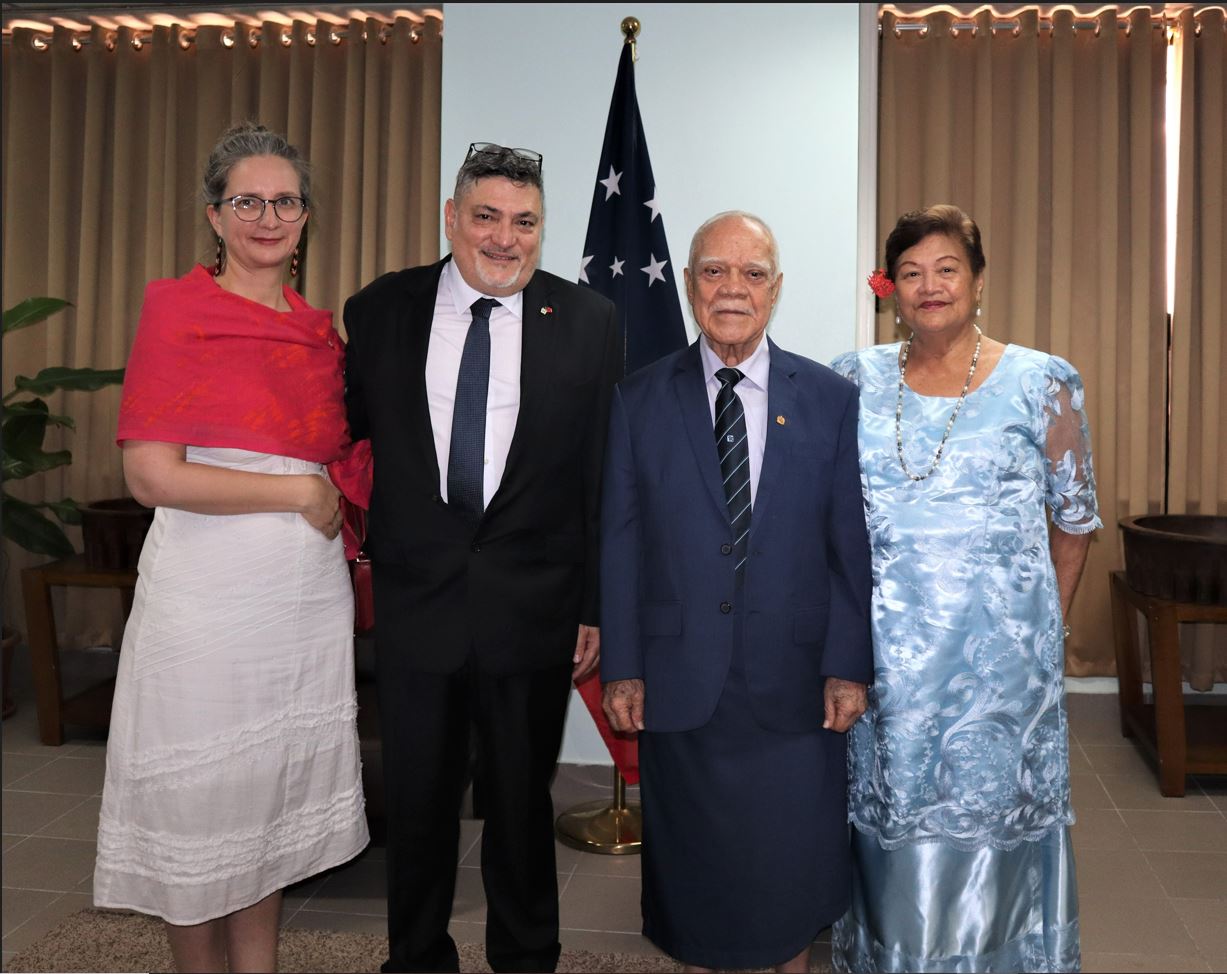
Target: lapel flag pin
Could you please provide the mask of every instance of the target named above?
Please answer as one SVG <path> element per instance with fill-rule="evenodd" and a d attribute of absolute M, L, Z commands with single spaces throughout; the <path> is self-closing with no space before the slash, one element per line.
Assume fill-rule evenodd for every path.
<path fill-rule="evenodd" d="M 776 419 L 776 423 L 782 426 L 786 424 L 785 416 L 781 415 L 777 415 Z"/>
<path fill-rule="evenodd" d="M 543 316 L 549 315 L 553 313 L 553 309 L 550 305 L 546 305 L 541 307 L 539 313 Z"/>

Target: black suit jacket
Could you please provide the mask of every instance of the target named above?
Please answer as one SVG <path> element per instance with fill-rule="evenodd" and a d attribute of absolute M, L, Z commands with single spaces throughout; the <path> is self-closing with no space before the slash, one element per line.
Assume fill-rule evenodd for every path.
<path fill-rule="evenodd" d="M 365 546 L 374 566 L 377 637 L 382 651 L 394 642 L 412 667 L 440 673 L 455 671 L 473 650 L 483 670 L 494 673 L 525 671 L 570 661 L 579 623 L 598 625 L 598 542 L 601 471 L 611 392 L 623 369 L 614 305 L 599 294 L 538 269 L 524 290 L 520 407 L 503 479 L 479 522 L 452 510 L 440 496 L 440 476 L 427 400 L 425 364 L 440 274 L 449 256 L 437 264 L 385 274 L 346 301 L 346 402 L 353 439 L 371 437 L 375 477 Z"/>

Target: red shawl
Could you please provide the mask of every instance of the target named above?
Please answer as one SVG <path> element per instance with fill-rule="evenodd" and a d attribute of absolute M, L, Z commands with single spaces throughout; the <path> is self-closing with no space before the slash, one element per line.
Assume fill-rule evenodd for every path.
<path fill-rule="evenodd" d="M 203 266 L 198 265 L 182 278 L 157 280 L 147 286 L 138 330 L 126 372 L 116 441 L 149 440 L 205 447 L 233 448 L 297 458 L 329 465 L 329 475 L 350 499 L 364 508 L 369 504 L 371 473 L 369 442 L 350 443 L 343 400 L 344 343 L 332 327 L 332 312 L 313 309 L 291 288 L 283 290 L 292 310 L 280 312 L 221 288 Z"/>

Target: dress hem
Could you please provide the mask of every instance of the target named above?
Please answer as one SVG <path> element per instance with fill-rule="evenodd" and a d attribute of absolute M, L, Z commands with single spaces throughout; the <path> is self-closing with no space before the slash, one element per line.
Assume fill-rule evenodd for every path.
<path fill-rule="evenodd" d="M 254 905 L 274 893 L 285 888 L 348 862 L 364 851 L 370 842 L 368 829 L 364 828 L 362 841 L 350 851 L 334 859 L 326 860 L 326 865 L 298 874 L 287 880 L 277 879 L 273 885 L 241 905 L 222 910 L 221 912 L 211 911 L 203 917 L 194 919 L 173 919 L 166 914 L 171 912 L 115 900 L 107 901 L 94 895 L 94 907 L 104 909 L 133 911 L 158 918 L 171 925 L 178 926 L 194 926 L 224 917 Z"/>

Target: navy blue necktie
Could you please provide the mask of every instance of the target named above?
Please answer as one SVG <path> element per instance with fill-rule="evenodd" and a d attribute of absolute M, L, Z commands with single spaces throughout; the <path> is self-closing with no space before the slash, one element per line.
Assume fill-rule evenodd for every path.
<path fill-rule="evenodd" d="M 751 518 L 751 501 L 749 451 L 744 408 L 733 387 L 745 376 L 739 370 L 732 368 L 721 368 L 715 374 L 721 385 L 716 397 L 714 430 L 723 481 L 733 533 L 733 551 L 738 582 L 742 578 L 746 561 Z"/>
<path fill-rule="evenodd" d="M 484 491 L 485 427 L 489 380 L 490 356 L 489 318 L 492 308 L 500 303 L 492 299 L 480 298 L 471 305 L 472 320 L 467 333 L 458 374 L 451 432 L 447 481 L 449 506 L 478 518 L 484 510 Z"/>

